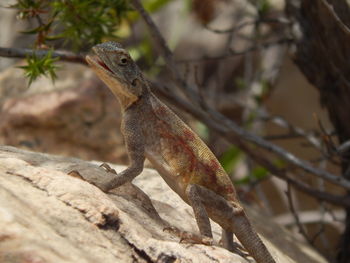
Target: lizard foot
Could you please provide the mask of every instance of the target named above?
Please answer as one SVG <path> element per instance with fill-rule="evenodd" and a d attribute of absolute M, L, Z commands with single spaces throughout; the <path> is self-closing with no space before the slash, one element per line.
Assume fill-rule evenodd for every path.
<path fill-rule="evenodd" d="M 219 241 L 220 245 L 225 248 L 231 252 L 235 254 L 237 254 L 242 257 L 246 259 L 249 255 L 249 254 L 242 245 L 236 242 L 232 242 L 229 246 L 228 248 L 226 244 L 225 246 L 222 241 L 222 240 Z"/>
<path fill-rule="evenodd" d="M 162 230 L 173 234 L 179 237 L 180 239 L 180 243 L 200 244 L 202 244 L 210 246 L 215 245 L 214 242 L 213 238 L 208 237 L 191 233 L 186 231 L 179 230 L 178 228 L 171 226 L 170 227 L 166 227 Z"/>

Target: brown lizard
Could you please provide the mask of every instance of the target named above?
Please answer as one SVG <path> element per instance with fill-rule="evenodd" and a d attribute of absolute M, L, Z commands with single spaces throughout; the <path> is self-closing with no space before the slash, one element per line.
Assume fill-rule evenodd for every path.
<path fill-rule="evenodd" d="M 233 232 L 252 257 L 259 263 L 271 263 L 275 261 L 251 225 L 238 199 L 234 186 L 214 155 L 202 140 L 171 110 L 152 93 L 149 86 L 142 73 L 127 51 L 119 44 L 115 42 L 106 42 L 92 47 L 93 53 L 85 57 L 88 63 L 99 77 L 111 90 L 119 101 L 122 109 L 123 119 L 121 128 L 125 141 L 130 163 L 127 169 L 116 175 L 115 179 L 101 187 L 104 192 L 131 181 L 142 172 L 145 158 L 151 162 L 169 186 L 187 203 L 193 208 L 196 221 L 201 234 L 205 237 L 212 238 L 212 232 L 209 217 L 223 228 L 222 241 L 226 249 L 233 250 Z"/>

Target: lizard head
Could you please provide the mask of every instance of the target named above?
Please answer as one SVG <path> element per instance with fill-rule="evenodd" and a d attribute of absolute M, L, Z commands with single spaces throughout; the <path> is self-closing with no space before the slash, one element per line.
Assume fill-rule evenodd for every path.
<path fill-rule="evenodd" d="M 95 72 L 106 84 L 120 101 L 125 108 L 137 101 L 147 87 L 142 83 L 145 83 L 141 72 L 135 62 L 131 58 L 128 52 L 117 42 L 111 41 L 96 45 L 92 49 L 93 53 L 86 56 L 86 60 L 91 67 Z"/>

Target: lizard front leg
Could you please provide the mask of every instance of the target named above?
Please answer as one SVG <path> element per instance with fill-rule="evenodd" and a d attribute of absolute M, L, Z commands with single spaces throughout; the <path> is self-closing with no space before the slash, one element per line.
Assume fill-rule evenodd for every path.
<path fill-rule="evenodd" d="M 141 128 L 135 117 L 133 111 L 125 113 L 121 129 L 123 133 L 130 164 L 127 168 L 118 174 L 110 181 L 101 187 L 102 190 L 106 192 L 112 189 L 120 186 L 126 183 L 131 181 L 142 172 L 145 158 L 145 147 L 144 138 L 142 134 Z"/>

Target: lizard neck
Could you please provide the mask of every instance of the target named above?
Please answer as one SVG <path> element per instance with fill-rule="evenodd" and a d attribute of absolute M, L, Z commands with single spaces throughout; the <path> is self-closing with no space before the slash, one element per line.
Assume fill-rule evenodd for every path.
<path fill-rule="evenodd" d="M 154 96 L 149 87 L 147 84 L 144 84 L 142 88 L 142 92 L 141 94 L 137 96 L 131 94 L 126 95 L 122 93 L 114 94 L 117 98 L 121 106 L 124 111 L 133 106 L 140 104 L 149 99 L 149 97 L 153 95 Z"/>
<path fill-rule="evenodd" d="M 115 96 L 118 100 L 120 104 L 123 111 L 124 111 L 136 103 L 140 100 L 140 97 L 136 97 L 136 96 L 131 97 L 125 96 L 121 94 L 117 94 L 119 95 L 115 95 Z"/>

